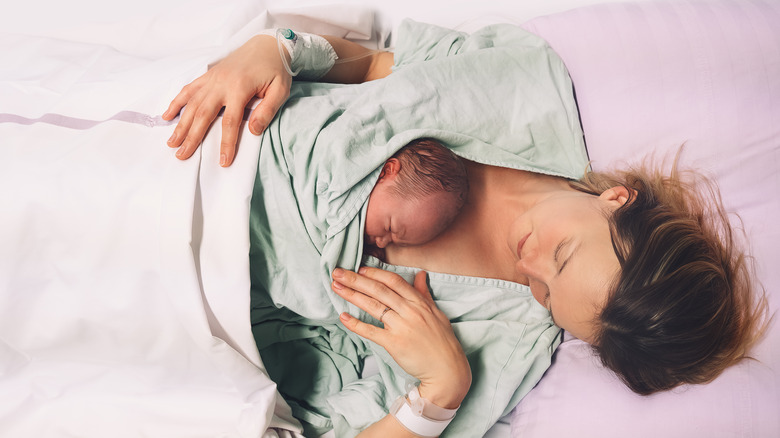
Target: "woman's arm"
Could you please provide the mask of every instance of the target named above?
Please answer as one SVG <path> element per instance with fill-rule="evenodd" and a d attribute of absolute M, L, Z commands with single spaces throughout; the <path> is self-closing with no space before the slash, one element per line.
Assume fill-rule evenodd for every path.
<path fill-rule="evenodd" d="M 394 59 L 392 52 L 380 52 L 368 49 L 356 43 L 340 38 L 328 36 L 324 36 L 335 50 L 340 59 L 333 67 L 321 80 L 325 82 L 342 83 L 360 83 L 383 78 L 390 74 Z M 356 58 L 352 61 L 342 62 L 351 58 Z"/>
<path fill-rule="evenodd" d="M 183 107 L 181 118 L 168 142 L 169 147 L 179 147 L 176 156 L 181 159 L 188 159 L 199 146 L 210 126 L 223 108 L 222 137 L 220 148 L 220 165 L 229 166 L 235 157 L 237 141 L 245 109 L 253 97 L 263 98 L 261 102 L 252 112 L 248 120 L 250 132 L 258 136 L 268 125 L 289 96 L 292 79 L 282 63 L 275 38 L 267 35 L 256 35 L 191 83 L 185 86 L 173 100 L 162 116 L 166 120 L 173 120 Z M 359 57 L 353 61 L 337 64 L 323 77 L 322 81 L 345 83 L 358 83 L 387 76 L 393 63 L 392 52 L 375 52 L 349 41 L 334 37 L 327 37 L 340 59 Z"/>
<path fill-rule="evenodd" d="M 471 371 L 461 346 L 454 334 L 448 319 L 436 306 L 427 288 L 425 271 L 418 273 L 412 286 L 396 274 L 373 268 L 363 268 L 357 273 L 338 269 L 333 272 L 333 291 L 383 322 L 384 328 L 365 323 L 345 313 L 341 315 L 341 322 L 351 331 L 384 347 L 397 363 L 409 374 L 420 380 L 419 391 L 421 396 L 437 406 L 447 409 L 454 409 L 460 406 L 470 387 L 471 381 Z M 403 427 L 392 415 L 388 415 L 361 433 L 362 437 L 412 437 L 416 436 Z"/>

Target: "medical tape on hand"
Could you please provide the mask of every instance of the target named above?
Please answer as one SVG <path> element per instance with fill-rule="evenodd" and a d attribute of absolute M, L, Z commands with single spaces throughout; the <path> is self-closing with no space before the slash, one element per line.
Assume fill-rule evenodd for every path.
<path fill-rule="evenodd" d="M 314 81 L 320 78 L 330 71 L 338 58 L 337 54 L 329 42 L 321 36 L 305 33 L 296 33 L 290 29 L 279 28 L 264 30 L 260 34 L 275 36 L 282 62 L 286 71 L 292 76 L 302 80 Z M 289 63 L 284 53 L 285 47 L 289 56 Z"/>

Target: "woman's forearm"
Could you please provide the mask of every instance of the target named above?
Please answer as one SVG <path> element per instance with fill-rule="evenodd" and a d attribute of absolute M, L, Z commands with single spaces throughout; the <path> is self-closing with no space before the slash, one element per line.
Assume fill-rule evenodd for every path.
<path fill-rule="evenodd" d="M 470 385 L 470 372 L 468 372 L 465 380 L 451 385 L 441 391 L 437 391 L 431 388 L 425 390 L 428 394 L 424 393 L 421 384 L 419 393 L 421 397 L 427 398 L 436 393 L 439 398 L 434 401 L 429 399 L 430 402 L 446 409 L 457 409 L 460 405 Z M 362 438 L 370 438 L 375 437 L 380 438 L 391 437 L 395 438 L 418 437 L 401 424 L 392 414 L 388 414 L 380 420 L 369 427 L 358 435 Z M 453 417 L 449 416 L 441 419 L 442 420 Z"/>
<path fill-rule="evenodd" d="M 419 438 L 418 436 L 412 433 L 401 425 L 392 415 L 388 414 L 383 418 L 370 426 L 359 434 L 358 437 L 363 438 Z"/>
<path fill-rule="evenodd" d="M 382 78 L 390 74 L 394 59 L 392 52 L 378 52 L 364 47 L 359 44 L 338 37 L 324 36 L 334 49 L 339 58 L 334 66 L 321 80 L 325 82 L 342 83 L 360 83 Z M 355 59 L 343 62 L 351 58 Z"/>

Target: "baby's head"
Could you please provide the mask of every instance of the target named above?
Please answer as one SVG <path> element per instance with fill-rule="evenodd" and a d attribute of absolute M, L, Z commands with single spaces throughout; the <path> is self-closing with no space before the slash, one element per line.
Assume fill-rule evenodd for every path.
<path fill-rule="evenodd" d="M 453 221 L 466 201 L 468 190 L 468 180 L 465 166 L 459 158 L 446 147 L 431 139 L 418 139 L 406 145 L 385 163 L 368 201 L 365 230 L 367 242 L 381 248 L 393 243 L 399 245 L 419 245 L 428 242 L 445 230 Z"/>

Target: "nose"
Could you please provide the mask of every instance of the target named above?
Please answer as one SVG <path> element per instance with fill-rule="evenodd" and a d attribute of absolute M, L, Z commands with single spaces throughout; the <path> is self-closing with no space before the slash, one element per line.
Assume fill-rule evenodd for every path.
<path fill-rule="evenodd" d="M 516 263 L 516 268 L 519 273 L 526 277 L 531 278 L 540 278 L 541 274 L 541 270 L 531 261 L 526 258 L 523 258 Z"/>
<path fill-rule="evenodd" d="M 544 257 L 540 257 L 538 251 L 529 249 L 530 250 L 524 251 L 523 258 L 518 261 L 516 265 L 516 268 L 519 273 L 526 277 L 536 279 L 540 281 L 546 278 L 551 274 L 550 270 L 550 266 L 542 262 Z"/>

